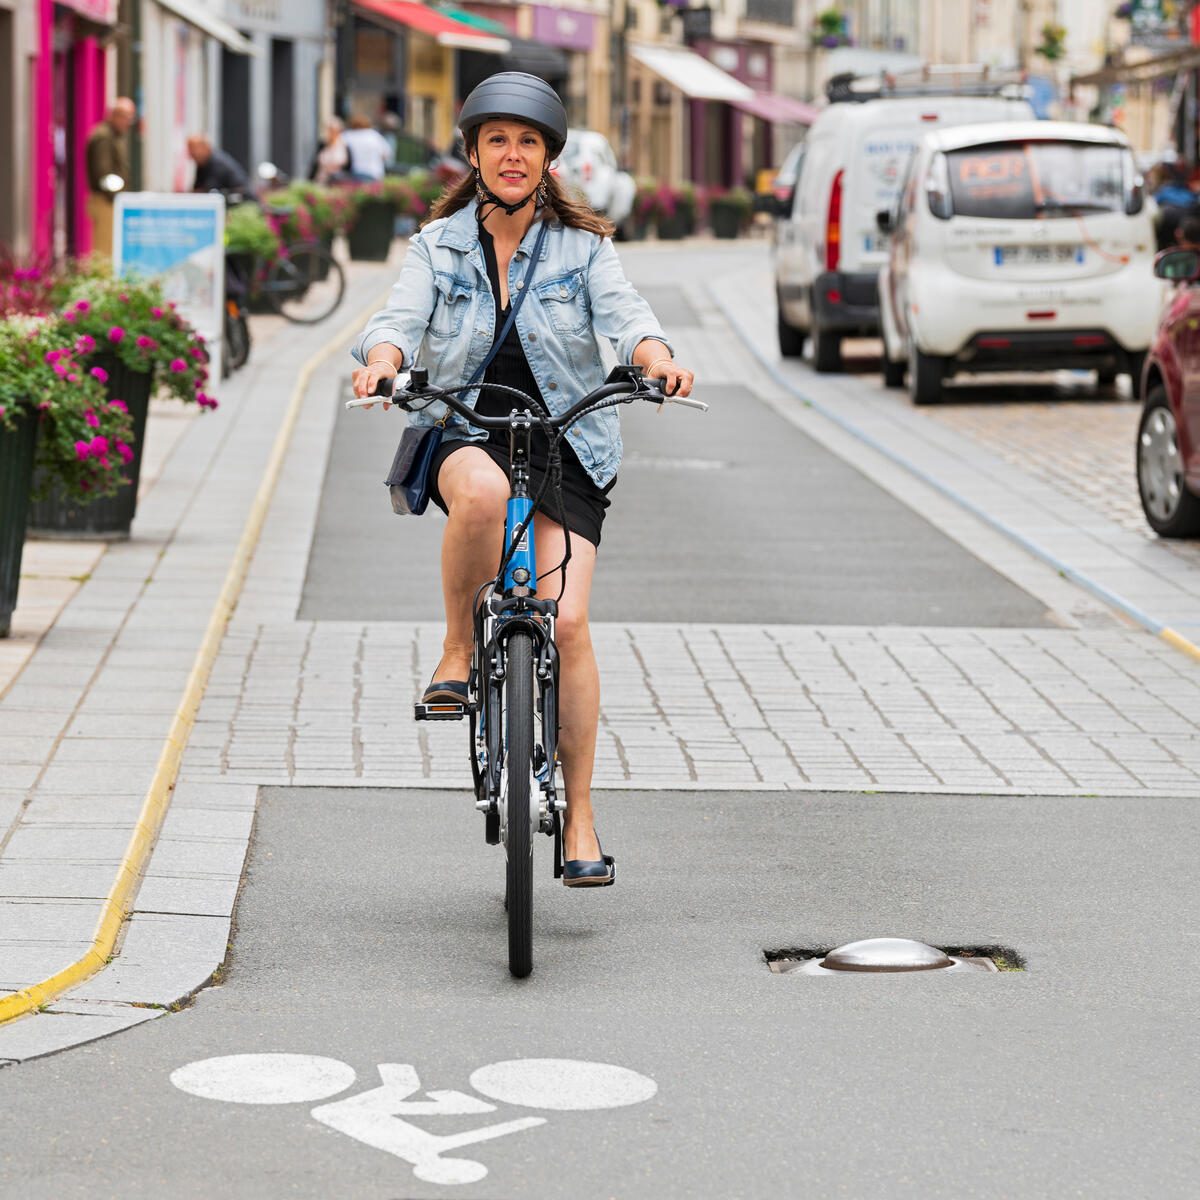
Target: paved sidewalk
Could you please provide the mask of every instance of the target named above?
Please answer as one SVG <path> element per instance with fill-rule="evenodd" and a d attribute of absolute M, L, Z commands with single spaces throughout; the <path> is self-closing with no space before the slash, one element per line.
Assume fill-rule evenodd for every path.
<path fill-rule="evenodd" d="M 780 359 L 776 342 L 770 266 L 765 254 L 757 265 L 725 276 L 709 287 L 714 298 L 756 357 L 791 394 L 907 468 L 1151 629 L 1170 628 L 1200 647 L 1200 546 L 1159 540 L 1137 517 L 1133 451 L 1136 422 L 1130 402 L 1036 406 L 1010 405 L 995 411 L 980 405 L 916 409 L 906 395 L 851 375 L 816 375 L 805 365 Z"/>
<path fill-rule="evenodd" d="M 297 369 L 339 329 L 381 301 L 394 277 L 395 265 L 352 266 L 346 300 L 324 329 L 281 325 L 256 345 L 250 364 L 221 387 L 219 410 L 189 423 L 158 481 L 141 499 L 130 540 L 109 545 L 0 701 L 0 993 L 37 985 L 79 959 L 92 944 L 102 903 L 112 887 L 158 762 L 293 390 Z M 115 963 L 39 1014 L 0 1026 L 0 1063 L 43 1053 L 143 1021 L 204 983 L 224 959 L 232 910 L 251 827 L 258 788 L 221 783 L 178 788 Z M 321 376 L 328 387 L 346 372 L 339 344 Z"/>

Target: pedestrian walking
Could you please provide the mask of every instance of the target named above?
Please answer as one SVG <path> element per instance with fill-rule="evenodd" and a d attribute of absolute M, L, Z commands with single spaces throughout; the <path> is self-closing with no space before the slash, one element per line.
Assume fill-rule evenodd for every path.
<path fill-rule="evenodd" d="M 333 117 L 326 123 L 324 139 L 319 146 L 308 178 L 324 186 L 349 169 L 349 155 L 343 136 L 344 125 L 340 118 Z"/>
<path fill-rule="evenodd" d="M 349 155 L 349 170 L 355 179 L 362 181 L 379 181 L 385 176 L 387 164 L 392 160 L 392 148 L 382 134 L 372 126 L 368 118 L 357 116 L 350 120 L 350 128 L 341 136 Z"/>
<path fill-rule="evenodd" d="M 85 159 L 88 188 L 86 211 L 91 228 L 93 252 L 111 258 L 112 250 L 115 195 L 127 186 L 130 177 L 129 156 L 125 138 L 136 120 L 136 107 L 131 99 L 123 97 L 117 99 L 104 118 L 90 132 L 86 143 Z"/>
<path fill-rule="evenodd" d="M 503 72 L 484 81 L 468 96 L 459 121 L 473 171 L 445 192 L 411 246 L 386 308 L 371 320 L 355 346 L 354 392 L 362 398 L 405 366 L 426 366 L 436 387 L 464 387 L 504 328 L 511 304 L 521 290 L 529 293 L 485 374 L 484 381 L 518 387 L 558 416 L 605 380 L 596 339 L 609 338 L 620 361 L 635 363 L 673 394 L 689 395 L 694 374 L 673 361 L 673 352 L 652 310 L 625 278 L 611 239 L 613 226 L 567 192 L 548 169 L 565 144 L 568 121 L 561 100 L 548 84 L 525 73 Z M 556 628 L 560 662 L 560 752 L 567 803 L 562 845 L 569 883 L 602 884 L 612 879 L 595 834 L 590 791 L 599 713 L 599 679 L 588 627 L 588 603 L 602 526 L 622 455 L 617 411 L 611 407 L 583 417 L 563 441 L 562 515 L 551 488 L 536 513 L 533 529 L 537 562 L 561 564 L 538 582 L 539 594 L 560 595 Z M 465 701 L 472 649 L 472 604 L 478 589 L 498 571 L 509 487 L 508 435 L 489 436 L 451 414 L 432 469 L 431 499 L 449 516 L 442 541 L 442 572 L 447 626 L 442 658 L 422 702 Z M 507 416 L 511 398 L 486 389 L 463 398 L 480 414 Z M 529 494 L 537 496 L 547 468 L 548 439 L 534 430 Z M 410 419 L 427 426 L 446 415 L 439 403 Z M 546 237 L 527 284 L 528 258 L 544 223 Z M 570 561 L 564 564 L 566 537 L 560 514 L 572 537 Z"/>
<path fill-rule="evenodd" d="M 228 154 L 213 146 L 208 134 L 198 133 L 189 136 L 187 140 L 188 153 L 196 165 L 192 191 L 197 192 L 247 193 L 250 189 L 249 181 L 241 165 Z"/>

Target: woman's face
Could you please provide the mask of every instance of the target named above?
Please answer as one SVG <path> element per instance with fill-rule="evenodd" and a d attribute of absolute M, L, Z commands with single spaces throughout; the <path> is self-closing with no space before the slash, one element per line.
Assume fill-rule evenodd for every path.
<path fill-rule="evenodd" d="M 525 198 L 535 189 L 541 178 L 545 164 L 546 148 L 543 136 L 537 129 L 517 122 L 486 122 L 480 129 L 476 150 L 470 161 L 479 168 L 485 186 L 498 198 L 511 205 Z"/>

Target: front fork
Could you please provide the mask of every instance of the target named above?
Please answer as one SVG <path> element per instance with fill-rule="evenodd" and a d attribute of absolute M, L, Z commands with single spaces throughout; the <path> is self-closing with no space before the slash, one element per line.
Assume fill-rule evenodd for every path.
<path fill-rule="evenodd" d="M 541 793 L 539 831 L 549 834 L 556 832 L 556 815 L 565 808 L 565 800 L 559 797 L 556 790 L 559 660 L 553 632 L 557 606 L 553 600 L 538 601 L 528 597 L 498 598 L 490 591 L 476 614 L 476 660 L 472 668 L 471 689 L 478 702 L 471 716 L 472 761 L 477 809 L 485 814 L 487 842 L 494 844 L 499 840 L 499 807 L 503 761 L 503 691 L 507 634 L 518 626 L 530 632 L 535 646 L 536 709 L 540 718 L 541 737 L 534 745 L 533 770 Z"/>

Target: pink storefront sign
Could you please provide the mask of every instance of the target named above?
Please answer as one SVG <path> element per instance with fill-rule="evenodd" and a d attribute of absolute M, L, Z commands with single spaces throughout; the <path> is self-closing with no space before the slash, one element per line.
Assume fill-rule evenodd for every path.
<path fill-rule="evenodd" d="M 568 50 L 587 51 L 591 49 L 595 41 L 596 18 L 593 14 L 567 9 L 533 6 L 533 39 L 548 45 Z"/>
<path fill-rule="evenodd" d="M 76 12 L 89 19 L 102 24 L 114 24 L 117 18 L 118 0 L 56 0 L 59 4 Z"/>

